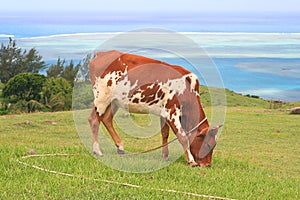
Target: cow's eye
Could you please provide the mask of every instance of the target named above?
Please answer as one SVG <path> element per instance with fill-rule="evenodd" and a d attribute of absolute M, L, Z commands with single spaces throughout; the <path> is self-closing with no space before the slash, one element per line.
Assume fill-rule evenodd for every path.
<path fill-rule="evenodd" d="M 208 144 L 206 144 L 208 149 L 211 150 L 212 146 L 211 145 L 207 143 Z"/>

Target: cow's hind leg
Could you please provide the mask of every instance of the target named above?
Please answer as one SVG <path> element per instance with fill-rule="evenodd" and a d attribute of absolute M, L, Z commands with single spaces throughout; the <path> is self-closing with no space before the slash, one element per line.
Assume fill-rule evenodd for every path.
<path fill-rule="evenodd" d="M 182 146 L 185 153 L 186 159 L 188 164 L 193 167 L 198 166 L 198 165 L 195 161 L 193 156 L 190 151 L 189 144 L 189 139 L 181 125 L 179 116 L 173 115 L 172 120 L 168 120 L 168 122 L 170 126 L 176 135 L 178 139 Z"/>
<path fill-rule="evenodd" d="M 98 141 L 98 134 L 100 122 L 100 118 L 96 111 L 96 107 L 94 105 L 92 109 L 92 110 L 88 119 L 92 132 L 93 151 L 94 154 L 100 156 L 102 156 L 103 155 L 100 149 Z"/>
<path fill-rule="evenodd" d="M 168 156 L 169 152 L 168 150 L 168 146 L 167 142 L 168 144 L 169 131 L 169 127 L 164 118 L 160 118 L 161 131 L 162 137 L 162 146 L 163 144 L 162 151 L 162 156 L 164 160 L 168 160 Z"/>
<path fill-rule="evenodd" d="M 117 150 L 118 154 L 124 154 L 124 147 L 121 139 L 116 132 L 113 126 L 113 117 L 114 111 L 113 113 L 112 105 L 110 105 L 106 110 L 104 114 L 101 116 L 101 120 L 106 128 L 110 134 L 117 147 Z M 115 111 L 116 113 L 116 110 Z"/>

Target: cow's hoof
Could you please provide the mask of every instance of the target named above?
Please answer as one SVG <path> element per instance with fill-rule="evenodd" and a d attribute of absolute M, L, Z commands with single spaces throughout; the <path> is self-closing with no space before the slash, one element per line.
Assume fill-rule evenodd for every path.
<path fill-rule="evenodd" d="M 168 153 L 162 153 L 162 158 L 164 161 L 168 161 Z"/>
<path fill-rule="evenodd" d="M 94 155 L 102 157 L 103 155 L 104 154 L 100 151 L 96 152 L 98 151 L 93 151 L 93 153 Z"/>
<path fill-rule="evenodd" d="M 193 161 L 193 162 L 188 163 L 190 167 L 198 167 L 199 165 L 199 164 Z"/>
<path fill-rule="evenodd" d="M 117 149 L 117 153 L 120 154 L 125 154 L 125 151 L 118 148 Z"/>

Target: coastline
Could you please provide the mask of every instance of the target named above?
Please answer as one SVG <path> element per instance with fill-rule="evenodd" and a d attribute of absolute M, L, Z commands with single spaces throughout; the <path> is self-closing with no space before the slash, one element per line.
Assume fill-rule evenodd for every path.
<path fill-rule="evenodd" d="M 300 55 L 299 51 L 300 47 L 300 33 L 268 33 L 224 32 L 179 32 L 197 43 L 207 54 L 215 64 L 220 72 L 224 82 L 224 86 L 229 89 L 244 94 L 258 95 L 263 98 L 268 99 L 288 101 L 300 101 Z M 92 52 L 98 48 L 101 44 L 123 32 L 94 32 L 90 33 L 80 33 L 56 34 L 44 36 L 30 37 L 11 37 L 17 41 L 18 46 L 25 49 L 34 47 L 38 50 L 48 64 L 59 57 L 68 60 L 82 60 L 87 54 Z M 151 53 L 155 58 L 169 60 L 173 58 L 168 54 L 161 53 L 156 54 Z M 7 42 L 9 37 L 14 36 L 9 34 L 1 34 L 0 42 Z M 177 64 L 176 58 L 173 64 Z"/>

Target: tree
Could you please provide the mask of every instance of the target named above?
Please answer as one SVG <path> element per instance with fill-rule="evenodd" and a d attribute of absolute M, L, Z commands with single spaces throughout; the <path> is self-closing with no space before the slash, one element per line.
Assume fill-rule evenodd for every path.
<path fill-rule="evenodd" d="M 78 63 L 75 67 L 73 60 L 71 60 L 69 64 L 66 64 L 65 58 L 64 60 L 61 60 L 59 57 L 56 64 L 52 64 L 46 72 L 48 78 L 57 78 L 61 77 L 67 80 L 70 84 L 72 87 L 74 84 L 74 80 L 81 65 L 81 63 Z"/>
<path fill-rule="evenodd" d="M 82 65 L 79 63 L 75 66 L 73 62 L 73 60 L 71 60 L 69 65 L 65 66 L 63 73 L 62 72 L 61 77 L 66 79 L 70 84 L 73 88 L 74 84 L 74 81 L 80 66 Z"/>
<path fill-rule="evenodd" d="M 46 78 L 44 75 L 32 73 L 20 73 L 9 80 L 3 89 L 2 93 L 4 98 L 12 99 L 17 101 L 22 100 L 28 101 L 32 100 L 39 101 L 41 97 L 41 90 L 45 82 Z"/>
<path fill-rule="evenodd" d="M 42 90 L 43 100 L 44 105 L 49 109 L 52 111 L 66 110 L 70 110 L 72 105 L 72 88 L 68 81 L 66 79 L 62 78 L 49 78 L 51 79 L 47 79 Z"/>
<path fill-rule="evenodd" d="M 65 61 L 66 60 L 61 60 L 60 57 L 59 57 L 56 63 L 57 64 L 52 64 L 48 69 L 46 72 L 47 73 L 47 77 L 50 78 L 56 78 L 60 77 L 64 69 Z"/>
<path fill-rule="evenodd" d="M 20 73 L 24 72 L 37 73 L 42 69 L 46 67 L 46 63 L 42 60 L 42 56 L 39 55 L 37 50 L 35 48 L 31 48 L 27 53 L 27 50 L 23 50 L 16 45 L 16 41 L 10 38 L 8 43 L 7 45 L 1 44 L 0 53 L 0 80 L 3 84 L 7 83 L 9 79 Z"/>

